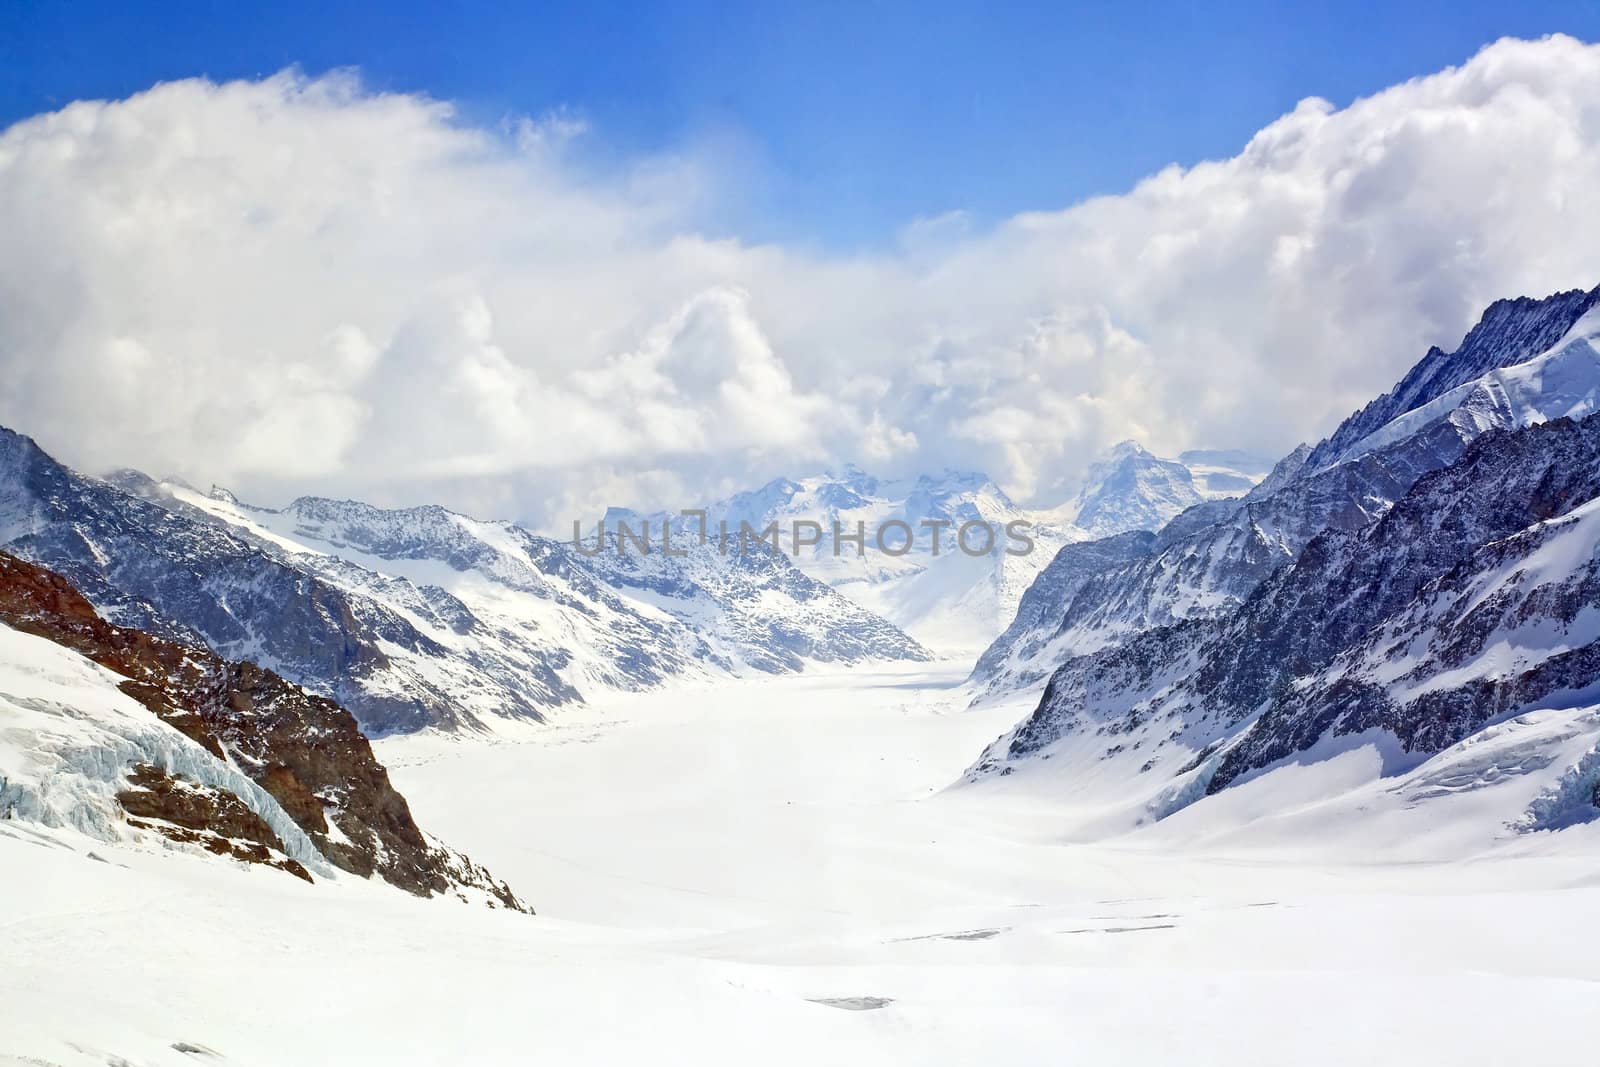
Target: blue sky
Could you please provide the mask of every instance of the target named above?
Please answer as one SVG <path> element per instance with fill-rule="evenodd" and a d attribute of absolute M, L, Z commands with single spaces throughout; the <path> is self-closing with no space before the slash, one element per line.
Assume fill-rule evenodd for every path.
<path fill-rule="evenodd" d="M 584 146 L 595 164 L 690 149 L 735 171 L 715 224 L 741 236 L 842 249 L 883 245 L 911 220 L 961 209 L 980 225 L 1024 210 L 1057 208 L 1095 194 L 1118 192 L 1164 165 L 1232 155 L 1259 128 L 1309 94 L 1338 104 L 1466 59 L 1491 39 L 1563 31 L 1588 40 L 1600 39 L 1600 2 L 1257 3 L 1103 3 L 1011 5 L 993 12 L 968 3 L 531 5 L 389 2 L 340 4 L 64 3 L 7 0 L 0 21 L 0 124 L 82 98 L 125 97 L 156 82 L 201 74 L 220 80 L 265 75 L 295 63 L 311 74 L 354 65 L 373 88 L 424 92 L 457 102 L 470 122 L 568 108 L 592 126 Z"/>

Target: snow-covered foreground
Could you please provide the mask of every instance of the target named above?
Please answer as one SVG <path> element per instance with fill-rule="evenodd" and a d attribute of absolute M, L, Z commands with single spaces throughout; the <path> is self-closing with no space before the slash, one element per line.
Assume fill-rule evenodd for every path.
<path fill-rule="evenodd" d="M 1026 709 L 962 710 L 951 689 L 963 671 L 950 665 L 771 679 L 628 698 L 497 743 L 424 737 L 384 741 L 378 749 L 423 825 L 494 869 L 541 911 L 535 918 L 410 897 L 348 878 L 316 884 L 185 855 L 139 852 L 0 822 L 0 1063 L 247 1063 L 853 1064 L 1571 1062 L 1591 1056 L 1600 1037 L 1600 874 L 1593 826 L 1537 835 L 1468 857 L 1459 832 L 1442 835 L 1459 858 L 1407 862 L 1388 811 L 1380 861 L 1348 831 L 1320 849 L 1302 833 L 1245 834 L 1245 802 L 1217 805 L 1217 826 L 1203 826 L 1204 802 L 1177 822 L 1097 843 L 1083 842 L 1098 813 L 1076 809 L 1062 780 L 1032 776 L 946 790 L 981 748 Z M 1327 810 L 1346 822 L 1381 800 L 1356 788 Z M 1462 809 L 1478 819 L 1502 786 L 1491 780 Z M 1356 780 L 1338 760 L 1309 774 Z M 1284 795 L 1308 809 L 1309 777 Z M 1302 811 L 1301 832 L 1322 825 Z"/>

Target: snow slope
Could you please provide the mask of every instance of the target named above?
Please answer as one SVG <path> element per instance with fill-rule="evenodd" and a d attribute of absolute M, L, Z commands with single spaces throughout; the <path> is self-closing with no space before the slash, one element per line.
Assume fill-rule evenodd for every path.
<path fill-rule="evenodd" d="M 1600 891 L 1593 825 L 1500 838 L 1493 825 L 1520 812 L 1542 772 L 1497 776 L 1490 768 L 1520 762 L 1507 745 L 1448 765 L 1441 779 L 1393 796 L 1352 788 L 1340 805 L 1383 804 L 1377 823 L 1294 802 L 1310 788 L 1273 789 L 1284 825 L 1249 810 L 1202 805 L 1128 836 L 1095 835 L 1093 805 L 1014 776 L 985 789 L 943 789 L 979 741 L 1016 709 L 957 710 L 950 702 L 963 665 L 870 667 L 726 682 L 684 699 L 662 692 L 607 699 L 590 724 L 568 719 L 515 744 L 412 735 L 380 742 L 380 754 L 421 813 L 540 902 L 540 918 L 435 906 L 349 879 L 321 887 L 181 856 L 159 857 L 0 820 L 0 865 L 29 877 L 0 879 L 0 1061 L 80 1065 L 513 1063 L 814 1064 L 1128 1063 L 1271 1064 L 1578 1062 L 1593 1047 L 1600 955 Z M 1536 728 L 1577 733 L 1592 725 L 1550 720 Z M 1241 806 L 1270 780 L 1236 791 Z"/>
<path fill-rule="evenodd" d="M 1481 436 L 1459 462 L 1424 477 L 1387 512 L 1357 532 L 1328 531 L 1311 542 L 1294 563 L 1270 576 L 1235 613 L 1146 631 L 1117 646 L 1068 661 L 1053 674 L 1035 711 L 986 750 L 971 776 L 1016 775 L 1038 760 L 1059 760 L 1078 769 L 1075 791 L 1097 782 L 1130 822 L 1163 818 L 1280 767 L 1335 760 L 1364 745 L 1378 754 L 1374 777 L 1402 775 L 1444 750 L 1531 712 L 1581 710 L 1600 698 L 1600 415 L 1578 423 L 1566 419 Z M 1527 817 L 1535 829 L 1557 818 L 1600 819 L 1600 796 L 1588 778 L 1591 756 L 1569 759 L 1553 750 L 1534 754 L 1572 778 L 1563 812 Z"/>
<path fill-rule="evenodd" d="M 705 506 L 709 528 L 715 532 L 724 521 L 736 536 L 743 522 L 758 531 L 777 523 L 780 544 L 802 571 L 906 631 L 926 646 L 950 654 L 975 652 L 1006 624 L 1026 586 L 1058 546 L 1081 536 L 1055 512 L 1020 508 L 985 474 L 952 471 L 905 480 L 878 479 L 850 465 L 841 470 L 799 479 L 782 479 Z M 997 532 L 990 552 L 971 556 L 958 545 L 959 528 L 969 522 L 985 523 Z M 1028 554 L 1008 555 L 1004 528 L 1011 522 L 1026 522 L 1036 545 Z M 819 544 L 795 546 L 794 523 L 814 522 L 824 532 Z M 835 524 L 846 534 L 865 531 L 864 551 L 833 539 Z M 698 519 L 675 519 L 675 528 L 686 538 L 698 533 Z M 908 551 L 898 552 L 906 533 L 894 523 L 903 523 L 913 532 Z M 975 553 L 985 546 L 975 533 L 967 541 Z M 875 542 L 879 530 L 885 530 L 887 552 Z M 922 525 L 926 522 L 943 524 L 937 531 Z M 619 510 L 617 518 L 640 518 Z"/>

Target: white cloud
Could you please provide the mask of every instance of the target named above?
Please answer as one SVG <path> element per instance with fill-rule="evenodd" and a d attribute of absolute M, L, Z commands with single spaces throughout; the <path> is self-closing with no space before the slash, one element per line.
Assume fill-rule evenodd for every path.
<path fill-rule="evenodd" d="M 759 479 L 848 459 L 898 472 L 947 466 L 987 468 L 1024 494 L 1061 495 L 1095 449 L 1131 435 L 1165 451 L 1205 444 L 1282 450 L 1318 432 L 1389 384 L 1433 342 L 1450 347 L 1490 299 L 1600 283 L 1600 218 L 1587 208 L 1600 181 L 1600 48 L 1560 38 L 1496 43 L 1463 65 L 1339 108 L 1311 99 L 1260 132 L 1233 158 L 1159 172 L 1126 193 L 977 229 L 964 214 L 908 222 L 889 252 L 844 256 L 701 236 L 721 193 L 711 168 L 687 152 L 599 174 L 571 158 L 571 143 L 605 136 L 567 111 L 477 130 L 438 100 L 366 92 L 352 75 L 165 84 L 122 102 L 79 103 L 0 133 L 0 420 L 87 468 L 127 465 L 232 483 L 246 495 L 326 490 L 555 520 L 600 499 L 672 506 Z"/>

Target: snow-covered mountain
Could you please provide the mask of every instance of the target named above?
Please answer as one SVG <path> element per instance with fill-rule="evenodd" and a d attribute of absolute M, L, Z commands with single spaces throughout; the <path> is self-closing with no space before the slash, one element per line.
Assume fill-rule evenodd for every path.
<path fill-rule="evenodd" d="M 1203 497 L 1189 468 L 1181 462 L 1157 458 L 1131 439 L 1117 445 L 1091 467 L 1084 485 L 1073 502 L 1070 511 L 1074 525 L 1090 537 L 1104 537 L 1131 530 L 1157 529 L 1177 514 L 1202 501 Z"/>
<path fill-rule="evenodd" d="M 420 896 L 447 894 L 521 911 L 526 909 L 506 884 L 422 832 L 349 712 L 249 662 L 227 662 L 209 651 L 107 623 L 60 575 L 0 552 L 0 818 L 77 831 L 102 841 L 140 841 L 277 868 L 309 881 L 341 872 L 382 880 Z"/>
<path fill-rule="evenodd" d="M 1056 664 L 1034 714 L 987 749 L 971 777 L 1027 771 L 1053 758 L 1132 821 L 1164 817 L 1205 796 L 1279 768 L 1369 749 L 1379 776 L 1407 774 L 1434 789 L 1471 789 L 1461 765 L 1491 777 L 1553 767 L 1516 829 L 1540 829 L 1599 814 L 1600 734 L 1584 716 L 1600 696 L 1600 443 L 1600 300 L 1599 291 L 1494 305 L 1461 348 L 1472 378 L 1432 351 L 1392 394 L 1415 404 L 1374 426 L 1369 405 L 1318 447 L 1298 449 L 1240 504 L 1220 516 L 1208 505 L 1183 515 L 1129 562 L 1117 562 L 1112 547 L 1065 576 L 1059 596 L 1041 587 L 1033 615 L 978 668 L 991 692 L 1032 682 L 1052 659 Z M 1460 750 L 1481 738 L 1496 762 L 1479 767 Z M 1427 760 L 1438 757 L 1455 770 L 1434 782 Z"/>
<path fill-rule="evenodd" d="M 1493 302 L 1455 351 L 1447 353 L 1433 346 L 1395 387 L 1348 418 L 1308 456 L 1308 466 L 1314 471 L 1354 452 L 1364 439 L 1407 413 L 1417 411 L 1460 386 L 1477 381 L 1555 347 L 1587 313 L 1600 304 L 1600 288 L 1590 291 L 1572 290 L 1541 299 L 1521 297 Z"/>
<path fill-rule="evenodd" d="M 917 643 L 777 557 L 764 563 L 734 558 L 661 559 L 651 580 L 620 580 L 614 568 L 511 524 L 479 521 L 435 507 L 385 510 L 354 502 L 304 498 L 281 510 L 249 507 L 222 490 L 209 494 L 124 471 L 107 481 L 84 477 L 57 463 L 24 437 L 0 430 L 0 545 L 62 573 L 113 621 L 258 663 L 348 707 L 370 733 L 482 724 L 498 717 L 535 718 L 601 690 L 649 688 L 678 677 L 799 669 L 807 662 L 926 657 Z"/>
<path fill-rule="evenodd" d="M 1038 683 L 1067 658 L 1114 645 L 1150 628 L 1234 611 L 1268 575 L 1290 562 L 1324 529 L 1357 530 L 1384 512 L 1424 474 L 1455 462 L 1474 438 L 1496 427 L 1515 427 L 1593 410 L 1596 400 L 1596 337 L 1600 332 L 1600 290 L 1591 293 L 1561 294 L 1546 300 L 1496 303 L 1459 349 L 1468 368 L 1492 367 L 1465 381 L 1447 357 L 1432 351 L 1390 396 L 1401 393 L 1418 405 L 1374 426 L 1371 406 L 1350 418 L 1321 445 L 1298 448 L 1238 502 L 1207 501 L 1176 517 L 1140 554 L 1061 587 L 1064 594 L 1051 600 L 1048 586 L 1041 588 L 1033 620 L 1008 630 L 981 657 L 973 678 L 981 698 L 1010 694 Z"/>
<path fill-rule="evenodd" d="M 1187 508 L 1206 500 L 1241 495 L 1264 476 L 1269 465 L 1240 452 L 1192 452 L 1187 462 L 1159 458 L 1133 441 L 1115 445 L 1092 468 L 1078 496 L 1059 508 L 1034 509 L 1017 505 L 987 474 L 954 471 L 902 480 L 878 479 L 853 466 L 801 479 L 781 479 L 706 506 L 707 522 L 714 531 L 724 521 L 735 536 L 743 523 L 758 531 L 775 524 L 781 544 L 801 569 L 905 630 L 927 645 L 948 653 L 974 653 L 992 641 L 1015 616 L 1024 592 L 1061 546 L 1109 534 L 1158 528 Z M 823 534 L 815 544 L 794 545 L 795 522 L 813 523 Z M 975 533 L 962 544 L 960 527 L 976 521 L 996 531 L 991 545 Z M 834 530 L 867 533 L 864 552 L 835 540 Z M 689 538 L 698 532 L 700 520 L 676 518 L 673 527 Z M 1015 522 L 1026 532 L 1027 544 L 1004 533 Z M 875 543 L 875 532 L 903 522 L 888 535 L 883 548 Z M 639 523 L 640 516 L 617 511 L 612 517 Z"/>
<path fill-rule="evenodd" d="M 1221 619 L 1201 617 L 1144 632 L 1120 645 L 1068 661 L 1054 673 L 1034 714 L 987 750 L 973 776 L 1010 772 L 1040 757 L 1093 762 L 1097 779 L 1123 784 L 1135 818 L 1162 818 L 1203 797 L 1291 763 L 1314 762 L 1369 745 L 1384 776 L 1408 773 L 1490 726 L 1531 738 L 1496 773 L 1525 773 L 1548 768 L 1546 711 L 1583 711 L 1600 700 L 1600 416 L 1483 434 L 1457 464 L 1425 476 L 1385 514 L 1356 532 L 1329 530 L 1312 541 L 1295 562 L 1267 579 L 1237 612 Z M 1571 818 L 1600 816 L 1600 729 L 1595 735 L 1530 803 L 1517 829 L 1547 829 Z"/>

